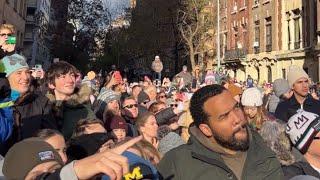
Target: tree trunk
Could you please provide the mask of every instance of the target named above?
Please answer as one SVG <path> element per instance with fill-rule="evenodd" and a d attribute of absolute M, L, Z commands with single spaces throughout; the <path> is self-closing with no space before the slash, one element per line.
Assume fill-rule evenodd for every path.
<path fill-rule="evenodd" d="M 190 47 L 189 45 L 189 53 L 191 65 L 191 69 L 192 67 L 191 71 L 193 71 L 196 65 L 195 62 L 195 55 L 194 51 L 193 46 Z"/>

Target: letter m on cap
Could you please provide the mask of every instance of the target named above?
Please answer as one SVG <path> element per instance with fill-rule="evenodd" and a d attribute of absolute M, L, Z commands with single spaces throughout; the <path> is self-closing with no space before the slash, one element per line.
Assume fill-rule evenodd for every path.
<path fill-rule="evenodd" d="M 294 122 L 295 127 L 298 129 L 302 128 L 309 120 L 310 119 L 302 114 L 301 116 L 297 118 Z"/>
<path fill-rule="evenodd" d="M 124 176 L 125 180 L 139 180 L 143 178 L 143 175 L 141 173 L 140 167 L 135 167 L 132 172 L 133 173 L 129 173 Z"/>

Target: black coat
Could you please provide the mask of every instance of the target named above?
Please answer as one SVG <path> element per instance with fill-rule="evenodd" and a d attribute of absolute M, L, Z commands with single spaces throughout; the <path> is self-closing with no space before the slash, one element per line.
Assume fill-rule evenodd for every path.
<path fill-rule="evenodd" d="M 289 166 L 283 166 L 282 168 L 285 178 L 286 179 L 290 179 L 295 176 L 302 175 L 307 175 L 316 177 L 320 179 L 320 174 L 316 170 L 312 168 L 308 162 L 300 161 L 298 162 L 296 162 Z"/>
<path fill-rule="evenodd" d="M 296 99 L 294 95 L 289 99 L 279 103 L 276 109 L 275 113 L 275 117 L 285 122 L 287 122 L 291 116 L 292 116 L 297 113 L 297 110 L 301 108 L 301 106 Z M 303 104 L 303 110 L 320 115 L 320 101 L 318 100 L 313 99 L 311 96 L 307 96 L 307 97 Z"/>
<path fill-rule="evenodd" d="M 23 97 L 18 99 L 13 107 L 14 109 L 14 123 L 13 132 L 11 136 L 5 144 L 1 145 L 1 154 L 5 154 L 8 149 L 15 143 L 27 138 L 34 136 L 37 131 L 48 128 L 51 129 L 57 129 L 57 125 L 52 113 L 51 105 L 46 97 L 38 94 L 30 93 Z"/>

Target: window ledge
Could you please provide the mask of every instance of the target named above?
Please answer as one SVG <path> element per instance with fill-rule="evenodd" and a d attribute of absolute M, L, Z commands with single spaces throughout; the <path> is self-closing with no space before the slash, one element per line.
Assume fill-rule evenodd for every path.
<path fill-rule="evenodd" d="M 242 7 L 238 10 L 241 11 L 248 9 L 247 8 L 247 6 L 243 6 L 245 7 Z"/>
<path fill-rule="evenodd" d="M 256 4 L 251 7 L 253 8 L 251 9 L 258 8 L 259 4 Z"/>
<path fill-rule="evenodd" d="M 270 0 L 266 0 L 261 3 L 264 5 L 270 2 Z"/>

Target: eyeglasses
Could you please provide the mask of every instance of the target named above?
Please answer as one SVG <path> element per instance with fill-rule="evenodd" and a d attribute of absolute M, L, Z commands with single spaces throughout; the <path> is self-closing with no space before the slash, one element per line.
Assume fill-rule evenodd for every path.
<path fill-rule="evenodd" d="M 178 104 L 170 104 L 170 107 L 178 107 Z"/>
<path fill-rule="evenodd" d="M 130 109 L 134 107 L 136 107 L 137 109 L 138 105 L 136 104 L 132 104 L 130 105 L 124 106 L 124 108 Z"/>
<path fill-rule="evenodd" d="M 8 33 L 3 33 L 1 34 L 0 35 L 1 36 L 3 37 L 4 36 L 12 36 L 14 34 L 10 33 L 6 34 Z"/>

